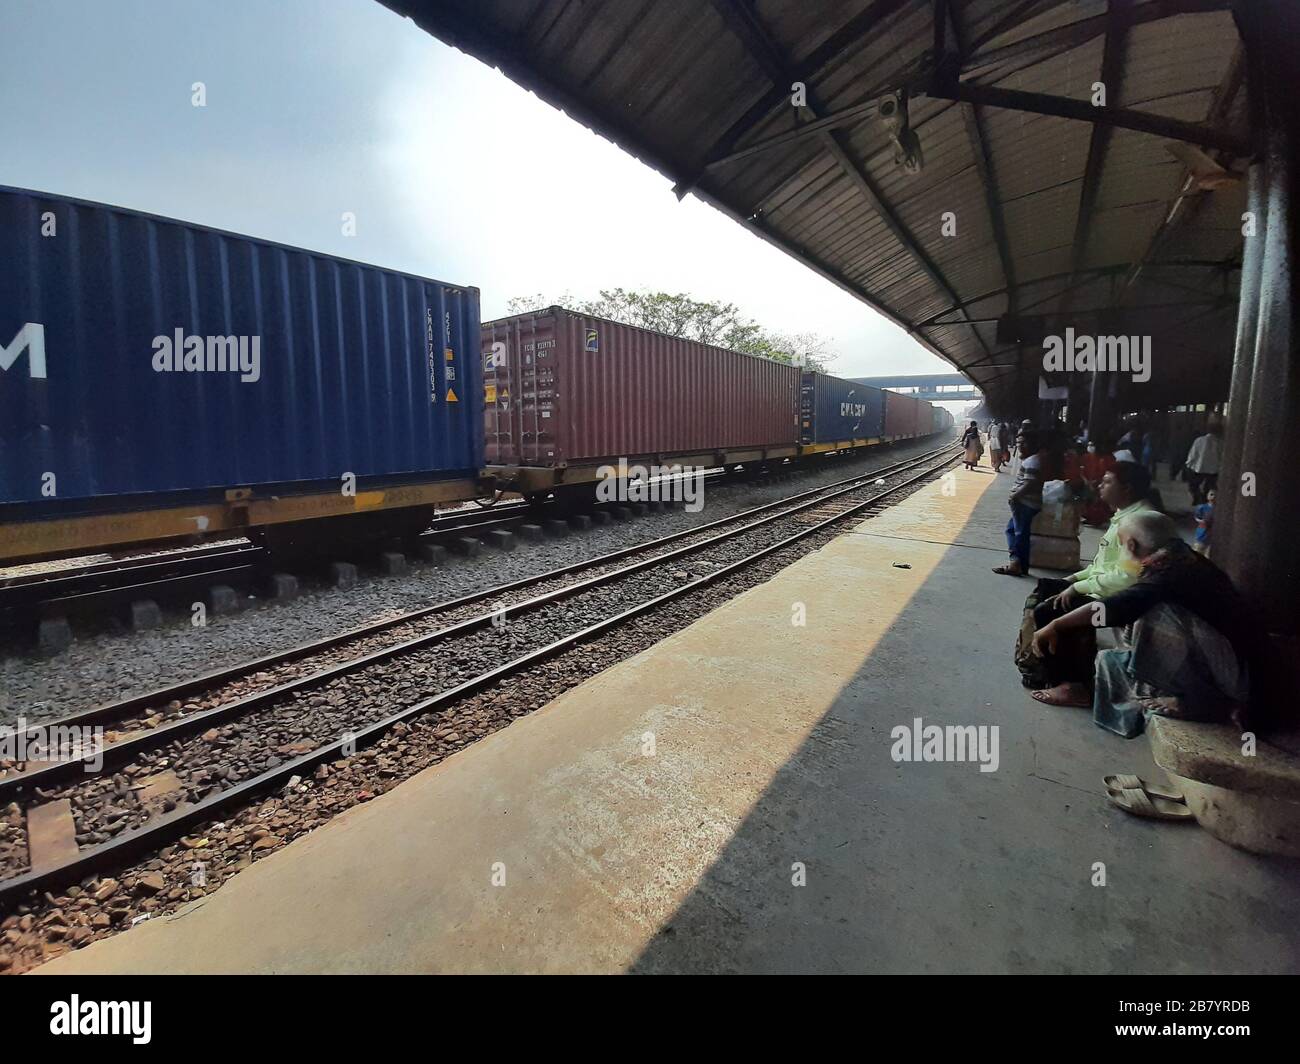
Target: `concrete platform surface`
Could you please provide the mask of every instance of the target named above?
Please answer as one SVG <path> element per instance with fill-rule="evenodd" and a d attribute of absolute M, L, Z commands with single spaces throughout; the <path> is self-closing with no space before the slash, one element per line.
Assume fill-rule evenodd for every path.
<path fill-rule="evenodd" d="M 1144 740 L 1126 742 L 1093 726 L 1088 712 L 1040 707 L 1021 689 L 1009 656 L 1028 581 L 998 577 L 1009 477 L 958 470 L 649 650 L 249 868 L 195 907 L 58 958 L 42 972 L 1203 972 L 1300 970 L 1300 863 L 1238 853 L 1194 826 L 1136 820 L 1106 803 L 1100 780 L 1114 771 L 1161 779 Z M 997 728 L 995 772 L 967 761 L 898 761 L 900 728 L 912 728 L 922 723 Z"/>

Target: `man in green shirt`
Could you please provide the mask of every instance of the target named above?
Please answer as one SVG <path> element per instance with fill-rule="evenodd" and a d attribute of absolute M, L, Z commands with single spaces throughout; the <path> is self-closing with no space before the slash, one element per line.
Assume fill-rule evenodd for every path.
<path fill-rule="evenodd" d="M 1126 554 L 1119 540 L 1117 528 L 1126 517 L 1149 509 L 1150 475 L 1142 465 L 1131 462 L 1120 462 L 1103 476 L 1099 490 L 1100 499 L 1114 511 L 1092 563 L 1066 580 L 1040 580 L 1035 591 L 1040 601 L 1034 609 L 1034 623 L 1039 629 L 1090 600 L 1099 600 L 1124 590 L 1135 582 L 1141 567 Z M 1095 651 L 1095 629 L 1072 629 L 1068 639 L 1060 640 L 1057 651 L 1043 662 L 1050 687 L 1033 693 L 1035 699 L 1051 705 L 1091 706 L 1091 692 L 1087 684 L 1092 680 Z"/>
<path fill-rule="evenodd" d="M 1068 585 L 1052 601 L 1060 600 L 1062 606 L 1072 608 L 1082 603 L 1084 598 L 1099 599 L 1125 589 L 1137 579 L 1137 570 L 1127 563 L 1117 534 L 1118 526 L 1124 518 L 1136 513 L 1152 509 L 1147 500 L 1150 489 L 1150 476 L 1146 469 L 1137 463 L 1121 462 L 1103 476 L 1099 490 L 1100 499 L 1114 510 L 1093 561 L 1085 568 L 1067 578 Z"/>

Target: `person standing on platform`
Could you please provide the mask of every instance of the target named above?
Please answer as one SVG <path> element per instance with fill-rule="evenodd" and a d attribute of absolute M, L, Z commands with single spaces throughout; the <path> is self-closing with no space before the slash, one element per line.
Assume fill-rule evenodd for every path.
<path fill-rule="evenodd" d="M 1003 427 L 998 421 L 992 421 L 989 426 L 988 443 L 990 458 L 990 462 L 995 473 L 1000 472 L 1001 466 L 1005 459 Z"/>
<path fill-rule="evenodd" d="M 1217 423 L 1211 423 L 1204 434 L 1195 439 L 1188 452 L 1185 466 L 1188 473 L 1188 482 L 1194 506 L 1202 504 L 1206 501 L 1208 489 L 1217 487 L 1217 479 L 1220 469 L 1222 446 L 1220 436 L 1220 429 Z"/>
<path fill-rule="evenodd" d="M 1016 481 L 1008 500 L 1011 513 L 1005 532 L 1009 556 L 1009 562 L 992 570 L 999 575 L 1021 576 L 1028 574 L 1032 522 L 1042 508 L 1042 494 L 1043 482 L 1037 435 L 1023 429 L 1015 441 L 1020 461 Z"/>
<path fill-rule="evenodd" d="M 983 449 L 977 422 L 972 420 L 963 434 L 962 443 L 965 450 L 964 465 L 969 470 L 973 470 L 979 462 Z"/>

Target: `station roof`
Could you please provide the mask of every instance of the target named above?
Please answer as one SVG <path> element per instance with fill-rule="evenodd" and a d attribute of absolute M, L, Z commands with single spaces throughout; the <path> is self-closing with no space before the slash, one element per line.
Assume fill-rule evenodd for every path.
<path fill-rule="evenodd" d="M 669 177 L 681 196 L 691 191 L 892 319 L 980 386 L 995 409 L 1019 405 L 1035 395 L 1043 363 L 1042 332 L 1153 336 L 1151 380 L 1138 386 L 1122 378 L 1132 408 L 1225 399 L 1231 367 L 1245 204 L 1244 161 L 1250 154 L 1243 47 L 1227 0 L 545 0 L 380 0 L 444 41 L 484 61 Z M 920 172 L 907 166 L 909 137 L 892 134 L 882 113 L 897 90 L 907 92 L 907 125 L 920 141 Z M 804 107 L 792 101 L 794 83 L 806 85 Z"/>

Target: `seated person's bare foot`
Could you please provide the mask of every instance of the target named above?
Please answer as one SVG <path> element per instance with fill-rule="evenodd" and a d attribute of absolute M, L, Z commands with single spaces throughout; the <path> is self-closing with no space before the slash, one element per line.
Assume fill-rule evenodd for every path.
<path fill-rule="evenodd" d="M 1000 575 L 1022 576 L 1023 572 L 1018 562 L 1013 561 L 1004 565 L 992 568 L 993 572 Z"/>
<path fill-rule="evenodd" d="M 1080 708 L 1091 707 L 1092 703 L 1092 695 L 1086 685 L 1076 682 L 1069 682 L 1045 689 L 1032 691 L 1031 696 L 1036 700 L 1049 705 L 1064 707 L 1076 707 Z"/>

